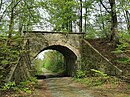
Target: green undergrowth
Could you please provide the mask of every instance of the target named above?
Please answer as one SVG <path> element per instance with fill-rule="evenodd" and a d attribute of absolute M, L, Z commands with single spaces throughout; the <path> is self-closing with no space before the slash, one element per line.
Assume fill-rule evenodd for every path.
<path fill-rule="evenodd" d="M 118 45 L 117 46 L 117 47 L 114 52 L 113 50 L 112 53 L 116 54 L 118 56 L 116 60 L 114 60 L 118 63 L 125 64 L 130 64 L 130 46 L 128 42 L 122 42 Z"/>
<path fill-rule="evenodd" d="M 32 77 L 34 78 L 31 78 L 31 80 L 27 80 L 19 83 L 19 84 L 14 83 L 16 82 L 11 82 L 5 83 L 2 87 L 1 85 L 0 90 L 2 93 L 0 96 L 1 96 L 5 95 L 3 96 L 7 95 L 7 97 L 27 97 L 32 94 L 35 89 L 35 86 L 37 83 L 38 82 L 36 78 Z"/>
<path fill-rule="evenodd" d="M 93 76 L 89 76 L 88 78 L 88 76 L 84 76 L 85 73 L 81 70 L 79 71 L 77 71 L 77 76 L 75 77 L 75 81 L 83 84 L 87 86 L 87 87 L 91 87 L 95 88 L 96 87 L 105 89 L 108 88 L 122 88 L 129 89 L 130 91 L 130 84 L 123 81 L 115 76 L 110 76 L 100 71 L 95 69 L 91 69 L 91 71 L 93 74 Z"/>
<path fill-rule="evenodd" d="M 118 78 L 111 76 L 111 78 L 110 76 L 108 80 L 108 78 L 96 77 L 87 77 L 79 79 L 76 79 L 76 81 L 84 84 L 88 87 L 98 87 L 96 86 L 100 87 L 104 86 L 106 84 L 110 84 L 113 88 L 117 86 L 120 81 Z"/>
<path fill-rule="evenodd" d="M 12 37 L 11 39 L 7 39 L 9 38 L 5 36 L 0 36 L 0 84 L 2 83 L 6 76 L 9 72 L 12 66 L 16 64 L 17 64 L 21 51 L 22 53 L 23 38 L 21 37 L 22 38 L 16 37 Z"/>

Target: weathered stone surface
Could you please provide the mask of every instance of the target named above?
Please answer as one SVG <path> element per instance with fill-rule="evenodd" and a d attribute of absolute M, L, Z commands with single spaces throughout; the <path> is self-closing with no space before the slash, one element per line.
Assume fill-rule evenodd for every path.
<path fill-rule="evenodd" d="M 119 75 L 123 72 L 122 71 L 112 64 L 109 60 L 99 53 L 96 49 L 92 47 L 92 45 L 88 43 L 88 42 L 83 39 L 83 34 L 75 33 L 68 34 L 60 33 L 46 33 L 48 32 L 40 33 L 35 33 L 31 32 L 29 33 L 25 33 L 25 38 L 28 39 L 29 39 L 30 52 L 31 58 L 32 59 L 39 53 L 42 51 L 49 49 L 51 49 L 56 50 L 60 52 L 64 55 L 65 59 L 66 69 L 67 73 L 69 76 L 73 76 L 74 75 L 76 70 L 79 69 L 84 69 L 87 73 L 91 73 L 91 69 L 94 69 L 99 70 L 105 73 L 113 75 Z"/>
<path fill-rule="evenodd" d="M 82 62 L 84 63 L 82 67 L 83 67 L 83 68 L 87 73 L 91 75 L 92 72 L 91 69 L 95 69 L 110 75 L 118 75 L 118 76 L 122 74 L 122 70 L 121 70 L 118 68 L 113 64 L 105 57 L 94 48 L 93 48 L 91 44 L 85 40 L 83 42 L 83 46 L 82 59 L 83 57 Z"/>
<path fill-rule="evenodd" d="M 83 35 L 83 33 L 80 34 L 78 33 L 64 34 L 66 33 L 46 33 L 48 32 L 36 33 L 31 32 L 29 33 L 25 33 L 25 38 L 29 40 L 30 53 L 32 61 L 36 56 L 36 55 L 42 51 L 50 49 L 59 51 L 59 52 L 63 54 L 65 58 L 65 62 L 66 70 L 67 75 L 72 76 L 73 76 L 74 73 L 77 67 L 78 61 L 79 60 L 81 59 L 81 54 L 82 48 L 81 39 Z"/>
<path fill-rule="evenodd" d="M 23 48 L 24 52 L 22 52 L 18 60 L 18 63 L 12 66 L 11 69 L 11 70 L 7 76 L 5 80 L 6 82 L 15 81 L 16 85 L 17 84 L 23 81 L 28 80 L 31 78 L 31 74 L 30 70 L 32 70 L 30 57 L 28 52 L 29 48 L 28 45 L 28 41 L 26 40 L 23 46 Z"/>

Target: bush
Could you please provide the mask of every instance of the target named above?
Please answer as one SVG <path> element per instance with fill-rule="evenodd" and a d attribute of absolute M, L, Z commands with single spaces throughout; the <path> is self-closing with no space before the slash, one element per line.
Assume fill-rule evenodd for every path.
<path fill-rule="evenodd" d="M 1 90 L 6 90 L 13 89 L 13 87 L 17 87 L 16 86 L 15 82 L 7 82 L 9 83 L 5 83 L 1 88 Z"/>
<path fill-rule="evenodd" d="M 126 64 L 130 64 L 130 57 L 126 54 L 129 54 L 130 50 L 130 48 L 129 50 L 130 46 L 129 43 L 125 42 L 121 42 L 123 43 L 117 45 L 117 47 L 115 51 L 113 51 L 111 52 L 117 55 L 118 53 L 117 59 L 115 60 L 117 63 Z"/>
<path fill-rule="evenodd" d="M 10 82 L 6 83 L 2 86 L 1 87 L 0 89 L 3 91 L 8 91 L 12 90 L 16 92 L 23 92 L 28 94 L 32 93 L 32 92 L 34 89 L 34 85 L 38 82 L 36 78 L 32 77 L 31 80 L 27 80 L 27 81 L 20 82 L 20 84 L 16 85 L 15 82 Z"/>
<path fill-rule="evenodd" d="M 85 78 L 86 75 L 84 71 L 80 70 L 77 70 L 76 75 L 75 77 L 78 78 Z"/>

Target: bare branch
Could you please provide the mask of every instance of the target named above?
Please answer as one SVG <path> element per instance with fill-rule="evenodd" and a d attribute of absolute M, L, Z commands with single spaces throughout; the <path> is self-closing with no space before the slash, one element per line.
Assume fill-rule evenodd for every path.
<path fill-rule="evenodd" d="M 18 4 L 18 2 L 19 4 L 21 0 L 19 0 L 13 7 L 12 9 L 14 9 Z"/>
<path fill-rule="evenodd" d="M 8 9 L 13 3 L 13 0 L 6 8 L 0 18 L 0 23 L 2 19 L 3 19 L 4 15 Z M 21 0 L 20 0 L 13 6 L 12 10 L 16 7 Z M 3 0 L 1 0 L 1 1 L 2 1 Z"/>
<path fill-rule="evenodd" d="M 1 22 L 3 18 L 5 13 L 10 6 L 11 6 L 13 2 L 11 2 L 6 8 L 0 18 L 0 22 Z"/>
<path fill-rule="evenodd" d="M 103 6 L 108 13 L 112 13 L 109 11 L 108 12 L 108 8 L 103 4 L 102 0 L 100 0 L 101 5 Z"/>

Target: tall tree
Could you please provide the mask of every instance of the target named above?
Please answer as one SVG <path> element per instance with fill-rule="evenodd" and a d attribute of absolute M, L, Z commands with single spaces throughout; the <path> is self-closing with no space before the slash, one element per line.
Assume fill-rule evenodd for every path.
<path fill-rule="evenodd" d="M 80 0 L 80 24 L 79 31 L 82 32 L 82 16 L 83 12 L 82 11 L 83 7 L 82 4 L 82 0 Z"/>
<path fill-rule="evenodd" d="M 102 5 L 111 16 L 111 30 L 110 41 L 114 41 L 117 42 L 118 40 L 117 34 L 118 32 L 118 26 L 117 15 L 116 8 L 116 4 L 115 0 L 109 0 L 108 2 L 110 5 L 110 12 L 109 10 L 104 4 L 102 0 L 100 0 L 100 2 Z"/>
<path fill-rule="evenodd" d="M 118 23 L 117 19 L 116 6 L 115 0 L 109 0 L 109 1 L 111 8 L 110 15 L 111 13 L 111 32 L 112 30 L 111 34 L 110 41 L 114 41 L 118 42 L 118 36 L 117 38 L 118 28 Z"/>
<path fill-rule="evenodd" d="M 19 1 L 15 0 L 17 1 L 13 0 L 12 0 L 11 4 L 12 3 L 10 7 L 11 7 L 10 10 L 10 14 L 9 18 L 10 16 L 9 29 L 9 33 L 8 38 L 11 38 L 12 36 L 13 29 L 14 23 L 14 13 L 15 15 L 14 11 L 18 4 L 21 0 Z"/>
<path fill-rule="evenodd" d="M 84 30 L 86 33 L 87 27 L 87 15 L 88 9 L 86 4 L 87 2 L 87 0 L 85 0 L 84 6 L 85 8 L 85 15 L 84 19 L 85 17 L 84 21 L 85 20 Z"/>
<path fill-rule="evenodd" d="M 58 31 L 63 31 L 72 32 L 73 28 L 73 22 L 75 22 L 78 17 L 76 14 L 76 10 L 77 2 L 73 0 L 59 0 L 61 1 L 57 0 L 51 0 L 44 2 L 43 7 L 44 5 L 44 7 L 48 13 L 49 15 L 49 20 L 48 18 L 49 23 L 51 23 L 53 27 L 53 30 Z"/>

